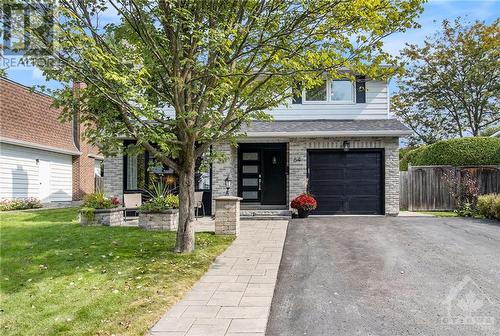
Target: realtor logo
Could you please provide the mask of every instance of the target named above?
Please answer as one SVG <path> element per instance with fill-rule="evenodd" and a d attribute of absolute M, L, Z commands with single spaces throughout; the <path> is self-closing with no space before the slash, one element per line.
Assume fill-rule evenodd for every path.
<path fill-rule="evenodd" d="M 0 6 L 1 13 L 0 17 L 2 37 L 2 47 L 0 51 L 3 57 L 10 56 L 20 56 L 28 54 L 32 56 L 48 56 L 52 54 L 54 50 L 54 15 L 58 4 L 56 0 L 31 1 L 27 0 L 22 1 L 18 0 L 5 0 Z"/>
<path fill-rule="evenodd" d="M 488 312 L 493 305 L 490 299 L 478 285 L 477 283 L 468 276 L 465 276 L 461 282 L 451 288 L 443 303 L 446 308 L 446 316 L 442 318 L 442 323 L 450 325 L 477 326 L 483 329 L 493 330 L 495 325 L 495 318 Z"/>

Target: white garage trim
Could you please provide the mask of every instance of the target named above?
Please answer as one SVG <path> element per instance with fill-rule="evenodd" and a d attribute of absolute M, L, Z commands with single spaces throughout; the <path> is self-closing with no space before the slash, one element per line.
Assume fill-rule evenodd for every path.
<path fill-rule="evenodd" d="M 58 148 L 50 146 L 42 145 L 28 142 L 20 140 L 3 137 L 0 137 L 0 143 L 2 143 L 20 146 L 37 149 L 53 152 L 57 153 L 73 155 L 77 155 L 78 157 L 82 153 L 76 150 L 70 150 Z"/>
<path fill-rule="evenodd" d="M 5 199 L 33 197 L 40 199 L 43 202 L 63 202 L 72 200 L 72 155 L 58 153 L 15 145 L 2 143 L 0 146 L 0 198 Z"/>

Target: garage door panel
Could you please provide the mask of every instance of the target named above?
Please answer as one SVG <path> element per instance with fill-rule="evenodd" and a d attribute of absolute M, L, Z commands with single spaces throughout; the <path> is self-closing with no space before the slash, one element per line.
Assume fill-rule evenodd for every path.
<path fill-rule="evenodd" d="M 316 197 L 317 203 L 318 201 L 318 205 L 317 209 L 313 212 L 316 214 L 330 214 L 332 211 L 337 212 L 343 212 L 344 202 L 344 197 L 338 196 L 319 196 L 321 197 Z"/>
<path fill-rule="evenodd" d="M 379 197 L 380 193 L 380 188 L 379 190 L 378 182 L 373 182 L 375 183 L 365 183 L 357 185 L 351 184 L 346 185 L 345 189 L 345 193 L 349 195 L 362 196 L 374 196 Z"/>
<path fill-rule="evenodd" d="M 351 213 L 366 214 L 379 214 L 379 197 L 353 197 L 349 199 L 349 208 Z"/>
<path fill-rule="evenodd" d="M 343 195 L 345 192 L 345 188 L 346 186 L 344 181 L 340 179 L 336 180 L 317 180 L 312 183 L 313 187 L 310 188 L 310 192 L 313 194 L 322 195 L 329 195 L 327 194 L 336 195 Z"/>
<path fill-rule="evenodd" d="M 382 197 L 383 189 L 383 170 L 382 151 L 378 150 L 370 151 L 364 151 L 352 150 L 347 152 L 334 150 L 310 150 L 309 155 L 309 189 L 318 201 L 318 207 L 314 214 L 379 214 L 383 213 L 382 207 L 383 203 Z"/>

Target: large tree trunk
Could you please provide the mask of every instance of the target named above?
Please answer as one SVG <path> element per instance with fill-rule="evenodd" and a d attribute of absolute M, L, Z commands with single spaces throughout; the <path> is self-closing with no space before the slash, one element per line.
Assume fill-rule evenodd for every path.
<path fill-rule="evenodd" d="M 195 159 L 187 161 L 182 170 L 178 172 L 179 180 L 179 221 L 176 241 L 175 252 L 191 252 L 195 249 L 194 218 L 194 201 L 195 179 Z"/>

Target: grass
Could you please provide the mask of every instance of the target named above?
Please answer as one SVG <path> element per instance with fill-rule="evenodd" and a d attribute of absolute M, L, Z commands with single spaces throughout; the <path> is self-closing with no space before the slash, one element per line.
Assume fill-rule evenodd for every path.
<path fill-rule="evenodd" d="M 428 214 L 438 217 L 459 217 L 458 214 L 453 211 L 417 211 L 421 213 Z"/>
<path fill-rule="evenodd" d="M 196 252 L 182 255 L 174 254 L 175 232 L 158 232 L 144 231 L 137 228 L 111 227 L 82 227 L 76 223 L 77 209 L 58 209 L 0 214 L 1 272 L 0 335 L 142 335 L 159 319 L 166 309 L 178 300 L 204 273 L 213 260 L 231 244 L 232 238 L 208 233 L 196 234 Z"/>

